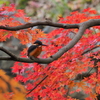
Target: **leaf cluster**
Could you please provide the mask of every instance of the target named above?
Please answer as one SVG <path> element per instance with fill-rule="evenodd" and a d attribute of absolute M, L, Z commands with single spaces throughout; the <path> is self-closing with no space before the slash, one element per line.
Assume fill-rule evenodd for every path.
<path fill-rule="evenodd" d="M 81 13 L 77 11 L 71 13 L 71 15 L 64 18 L 60 17 L 58 23 L 54 23 L 52 22 L 47 20 L 43 22 L 41 21 L 34 23 L 30 23 L 30 18 L 25 17 L 25 13 L 21 10 L 16 10 L 12 4 L 10 7 L 3 7 L 1 10 L 1 16 L 3 16 L 3 18 L 0 23 L 1 30 L 0 31 L 2 34 L 0 34 L 0 41 L 6 41 L 6 39 L 11 37 L 12 36 L 13 36 L 21 41 L 19 42 L 26 45 L 29 43 L 33 43 L 35 40 L 40 39 L 43 43 L 48 44 L 48 46 L 43 48 L 43 53 L 38 57 L 40 58 L 33 59 L 33 63 L 29 64 L 30 63 L 20 63 L 26 61 L 32 62 L 32 60 L 26 59 L 27 52 L 27 48 L 26 48 L 22 51 L 20 55 L 22 58 L 18 57 L 15 55 L 9 52 L 3 48 L 0 48 L 0 50 L 4 51 L 6 53 L 11 57 L 7 58 L 3 58 L 1 57 L 2 60 L 11 60 L 18 61 L 20 62 L 15 62 L 15 65 L 11 68 L 13 69 L 13 73 L 17 73 L 16 79 L 19 81 L 23 82 L 26 86 L 27 92 L 27 97 L 32 97 L 36 100 L 40 99 L 45 100 L 60 100 L 58 99 L 65 100 L 75 100 L 75 99 L 71 97 L 71 94 L 78 92 L 82 92 L 86 94 L 87 94 L 86 100 L 93 98 L 93 99 L 97 99 L 97 94 L 100 94 L 99 84 L 100 62 L 99 64 L 100 58 L 100 53 L 99 51 L 95 49 L 100 47 L 98 44 L 100 41 L 100 26 L 96 26 L 96 25 L 100 25 L 100 16 L 94 14 L 98 13 L 95 10 L 91 10 L 90 8 L 83 10 Z M 32 27 L 38 25 L 47 25 L 57 27 L 59 27 L 46 35 L 44 32 L 38 29 L 32 29 Z M 81 77 L 78 81 L 76 78 L 80 73 Z M 42 61 L 40 63 L 44 60 L 44 64 L 41 64 L 40 65 L 38 61 Z M 87 77 L 83 77 L 83 73 L 87 73 Z M 96 68 L 97 69 L 92 71 L 94 72 L 89 71 L 89 69 L 94 69 Z M 22 19 L 23 21 L 21 22 L 18 20 Z M 9 12 L 14 12 L 10 15 Z M 48 61 L 51 60 L 51 62 Z M 22 24 L 25 23 L 24 25 Z"/>

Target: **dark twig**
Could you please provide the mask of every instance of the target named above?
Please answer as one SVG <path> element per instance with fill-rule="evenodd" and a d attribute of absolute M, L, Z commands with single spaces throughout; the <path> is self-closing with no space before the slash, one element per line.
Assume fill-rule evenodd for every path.
<path fill-rule="evenodd" d="M 46 75 L 34 88 L 29 91 L 26 95 L 30 94 L 33 90 L 37 88 L 39 84 L 40 85 L 48 76 L 49 75 Z"/>
<path fill-rule="evenodd" d="M 88 50 L 87 50 L 81 54 L 83 55 L 99 47 L 100 47 L 100 46 L 96 46 L 92 48 Z"/>
<path fill-rule="evenodd" d="M 16 55 L 15 55 L 9 51 L 2 47 L 0 47 L 0 50 L 4 52 L 10 56 L 12 58 L 17 58 Z"/>

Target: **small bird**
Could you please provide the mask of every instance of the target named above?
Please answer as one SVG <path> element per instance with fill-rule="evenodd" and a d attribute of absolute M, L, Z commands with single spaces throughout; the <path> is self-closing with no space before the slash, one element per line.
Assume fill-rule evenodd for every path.
<path fill-rule="evenodd" d="M 44 44 L 43 45 L 41 41 L 37 40 L 28 48 L 27 55 L 31 60 L 33 56 L 34 57 L 37 58 L 37 56 L 39 56 L 42 51 L 42 46 L 48 46 Z"/>

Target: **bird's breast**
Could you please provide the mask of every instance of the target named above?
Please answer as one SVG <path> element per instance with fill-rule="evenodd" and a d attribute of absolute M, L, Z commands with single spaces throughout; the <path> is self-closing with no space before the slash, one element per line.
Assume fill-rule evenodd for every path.
<path fill-rule="evenodd" d="M 31 52 L 29 55 L 30 56 L 34 56 L 35 57 L 39 56 L 42 50 L 42 46 L 40 46 L 38 47 L 32 51 Z"/>

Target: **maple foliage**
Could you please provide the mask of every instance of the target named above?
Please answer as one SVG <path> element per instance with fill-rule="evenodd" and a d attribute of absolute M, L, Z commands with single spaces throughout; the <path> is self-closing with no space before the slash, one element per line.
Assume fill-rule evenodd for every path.
<path fill-rule="evenodd" d="M 25 86 L 23 86 L 18 82 L 14 79 L 6 75 L 6 73 L 2 70 L 0 70 L 0 99 L 3 100 L 19 100 L 17 99 L 22 100 L 26 100 L 25 93 L 26 95 L 26 91 L 24 87 Z"/>
<path fill-rule="evenodd" d="M 99 85 L 100 81 L 100 74 L 99 76 L 100 70 L 100 62 L 97 60 L 100 59 L 100 51 L 96 51 L 92 52 L 91 49 L 95 47 L 95 46 L 99 47 L 98 42 L 100 42 L 100 26 L 95 26 L 87 30 L 86 28 L 86 30 L 84 34 L 78 43 L 71 49 L 65 53 L 58 59 L 49 64 L 46 65 L 35 63 L 28 64 L 28 63 L 15 62 L 14 66 L 12 68 L 13 73 L 17 73 L 16 80 L 23 82 L 24 82 L 25 85 L 27 90 L 27 97 L 31 97 L 35 100 L 40 100 L 38 99 L 45 100 L 75 100 L 77 99 L 71 97 L 70 95 L 74 93 L 79 92 L 81 91 L 87 95 L 86 100 L 98 99 L 97 98 L 97 94 L 100 94 L 100 89 Z M 36 40 L 38 39 L 42 41 L 44 43 L 49 45 L 47 47 L 43 47 L 43 53 L 38 57 L 45 58 L 49 57 L 51 56 L 64 46 L 68 44 L 73 38 L 70 37 L 70 35 L 71 31 L 74 35 L 78 33 L 78 29 L 64 29 L 62 28 L 56 29 L 47 34 L 45 34 L 42 30 L 38 29 L 33 29 L 29 28 L 24 30 L 14 31 L 0 30 L 1 34 L 0 35 L 0 41 L 6 41 L 6 39 L 11 37 L 12 36 L 20 40 L 20 43 L 23 44 L 27 45 L 28 43 L 32 43 Z M 1 11 L 0 16 L 1 20 L 0 25 L 7 26 L 16 26 L 21 25 L 24 23 L 30 22 L 32 20 L 28 17 L 25 17 L 25 13 L 21 10 L 16 10 L 13 4 L 9 7 L 3 6 L 0 10 Z M 100 19 L 100 17 L 95 10 L 89 8 L 84 10 L 81 13 L 77 11 L 71 13 L 70 16 L 66 16 L 65 18 L 59 18 L 59 23 L 71 24 L 80 23 L 87 21 L 90 19 Z M 89 67 L 91 69 L 96 69 L 96 71 L 91 74 L 87 77 L 82 77 L 83 73 L 87 73 L 88 76 L 88 71 Z M 23 57 L 27 57 L 27 48 L 26 48 L 21 52 L 20 56 Z M 80 73 L 81 77 L 80 80 L 76 80 L 76 78 Z M 90 50 L 90 51 L 91 52 L 84 53 L 84 52 Z M 19 20 L 23 20 L 22 22 Z M 76 87 L 76 89 L 73 88 Z M 11 14 L 9 13 L 12 12 Z"/>

